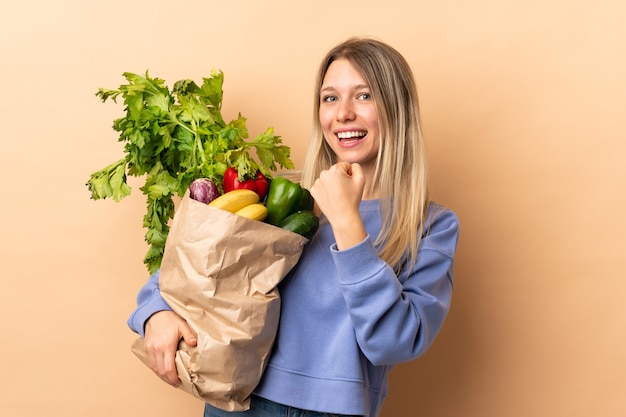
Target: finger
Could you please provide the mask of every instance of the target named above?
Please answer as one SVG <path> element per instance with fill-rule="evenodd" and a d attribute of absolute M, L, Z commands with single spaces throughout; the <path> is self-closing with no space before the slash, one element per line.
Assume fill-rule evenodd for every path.
<path fill-rule="evenodd" d="M 175 354 L 167 353 L 163 357 L 163 366 L 161 375 L 159 375 L 165 382 L 175 387 L 180 386 L 181 382 L 178 376 L 175 359 Z"/>
<path fill-rule="evenodd" d="M 161 354 L 157 348 L 155 347 L 150 339 L 146 339 L 145 343 L 144 350 L 148 363 L 148 365 L 152 371 L 158 374 L 160 366 L 161 361 L 160 360 Z"/>
<path fill-rule="evenodd" d="M 155 351 L 153 358 L 153 362 L 150 363 L 150 367 L 155 374 L 165 382 L 171 385 L 177 386 L 180 382 L 178 378 L 175 362 L 175 353 L 168 350 L 163 350 L 161 351 Z"/>
<path fill-rule="evenodd" d="M 349 175 L 350 175 L 350 172 L 351 168 L 350 163 L 345 161 L 340 161 L 342 162 L 338 162 L 332 166 L 329 170 L 330 171 L 337 171 L 345 173 Z"/>
<path fill-rule="evenodd" d="M 145 353 L 149 368 L 154 372 L 156 373 L 158 368 L 156 357 L 153 351 L 151 350 L 145 349 Z"/>
<path fill-rule="evenodd" d="M 180 384 L 177 373 L 175 362 L 176 347 L 164 346 L 152 343 L 147 343 L 145 350 L 149 368 L 160 378 L 165 382 L 176 387 Z"/>
<path fill-rule="evenodd" d="M 197 337 L 196 335 L 186 323 L 184 323 L 181 327 L 180 331 L 183 339 L 189 346 L 196 346 L 197 342 Z"/>
<path fill-rule="evenodd" d="M 354 183 L 357 184 L 358 188 L 360 191 L 362 193 L 365 186 L 366 180 L 365 174 L 361 165 L 357 163 L 353 163 L 351 167 L 352 171 L 352 178 Z"/>
<path fill-rule="evenodd" d="M 356 178 L 360 179 L 364 177 L 364 175 L 362 167 L 359 163 L 352 163 L 350 167 L 350 175 L 354 178 Z"/>

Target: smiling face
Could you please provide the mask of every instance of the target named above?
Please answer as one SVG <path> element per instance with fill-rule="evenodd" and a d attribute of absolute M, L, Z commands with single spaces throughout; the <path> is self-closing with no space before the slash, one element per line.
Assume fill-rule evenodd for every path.
<path fill-rule="evenodd" d="M 319 119 L 325 140 L 336 155 L 337 161 L 343 161 L 361 164 L 363 168 L 371 174 L 374 170 L 380 140 L 377 111 L 370 89 L 360 72 L 346 59 L 337 59 L 331 63 L 324 77 L 320 92 L 319 103 Z"/>

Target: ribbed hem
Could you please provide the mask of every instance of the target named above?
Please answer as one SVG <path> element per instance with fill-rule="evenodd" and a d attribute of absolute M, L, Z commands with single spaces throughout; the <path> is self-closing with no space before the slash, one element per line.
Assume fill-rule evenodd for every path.
<path fill-rule="evenodd" d="M 382 404 L 382 393 L 368 391 L 363 385 L 362 381 L 328 379 L 300 374 L 270 366 L 268 366 L 265 371 L 262 382 L 254 392 L 259 396 L 278 403 L 306 410 L 321 412 L 347 415 L 372 416 L 371 412 L 366 408 L 372 404 Z M 372 396 L 381 398 L 370 400 Z"/>

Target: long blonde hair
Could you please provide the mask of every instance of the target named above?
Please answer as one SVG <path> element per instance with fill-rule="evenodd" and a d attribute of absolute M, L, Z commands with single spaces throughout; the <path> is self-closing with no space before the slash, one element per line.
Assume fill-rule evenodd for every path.
<path fill-rule="evenodd" d="M 413 266 L 416 261 L 419 243 L 423 234 L 429 203 L 425 149 L 420 124 L 419 106 L 416 85 L 412 71 L 403 56 L 395 49 L 380 41 L 367 38 L 350 38 L 329 51 L 319 67 L 315 88 L 313 129 L 303 170 L 302 185 L 310 188 L 321 171 L 329 168 L 335 161 L 335 155 L 324 139 L 319 119 L 320 91 L 326 72 L 333 61 L 342 58 L 348 60 L 363 76 L 369 87 L 376 105 L 381 136 L 372 189 L 378 187 L 381 192 L 381 202 L 382 228 L 375 241 L 382 259 L 392 266 L 399 268 L 407 261 Z"/>

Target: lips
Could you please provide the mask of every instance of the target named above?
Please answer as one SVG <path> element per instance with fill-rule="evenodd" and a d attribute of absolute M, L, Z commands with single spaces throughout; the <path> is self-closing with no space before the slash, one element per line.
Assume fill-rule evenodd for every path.
<path fill-rule="evenodd" d="M 356 130 L 354 131 L 346 131 L 338 132 L 337 135 L 338 139 L 341 141 L 353 139 L 356 140 L 360 139 L 366 136 L 367 135 L 367 131 L 360 131 Z"/>

